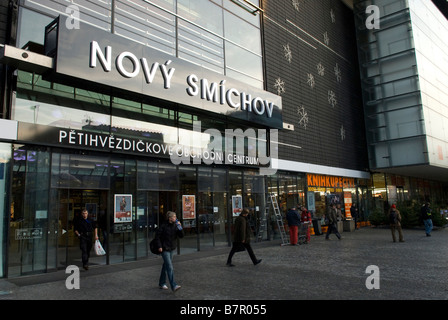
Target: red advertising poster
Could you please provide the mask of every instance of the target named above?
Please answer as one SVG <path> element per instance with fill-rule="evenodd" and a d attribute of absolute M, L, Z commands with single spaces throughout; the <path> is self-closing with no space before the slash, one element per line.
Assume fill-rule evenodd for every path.
<path fill-rule="evenodd" d="M 193 195 L 183 195 L 182 198 L 182 209 L 183 219 L 195 219 L 195 196 Z"/>
<path fill-rule="evenodd" d="M 352 205 L 352 196 L 351 192 L 344 192 L 344 199 L 345 215 L 347 219 L 352 219 L 352 218 L 351 214 L 350 209 Z"/>

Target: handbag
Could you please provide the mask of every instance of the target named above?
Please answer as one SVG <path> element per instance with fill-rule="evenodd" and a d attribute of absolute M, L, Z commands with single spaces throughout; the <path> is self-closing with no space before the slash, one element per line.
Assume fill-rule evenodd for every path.
<path fill-rule="evenodd" d="M 235 252 L 240 252 L 245 251 L 245 249 L 244 245 L 240 242 L 233 242 L 233 244 Z"/>
<path fill-rule="evenodd" d="M 94 246 L 95 251 L 96 255 L 101 256 L 106 254 L 106 253 L 102 246 L 100 241 L 98 240 L 96 240 Z"/>

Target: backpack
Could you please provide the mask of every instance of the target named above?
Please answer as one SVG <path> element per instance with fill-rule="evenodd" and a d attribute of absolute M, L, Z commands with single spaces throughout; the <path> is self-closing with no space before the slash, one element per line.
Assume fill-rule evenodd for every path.
<path fill-rule="evenodd" d="M 158 255 L 160 255 L 159 248 L 157 244 L 156 238 L 152 239 L 149 245 L 151 253 Z"/>
<path fill-rule="evenodd" d="M 391 210 L 389 214 L 389 218 L 390 224 L 397 224 L 398 222 L 398 215 L 396 211 L 395 210 Z"/>
<path fill-rule="evenodd" d="M 149 246 L 151 253 L 155 254 L 156 255 L 160 255 L 159 249 L 156 239 L 157 241 L 157 233 L 159 229 L 160 228 L 156 228 L 153 240 L 150 241 Z"/>

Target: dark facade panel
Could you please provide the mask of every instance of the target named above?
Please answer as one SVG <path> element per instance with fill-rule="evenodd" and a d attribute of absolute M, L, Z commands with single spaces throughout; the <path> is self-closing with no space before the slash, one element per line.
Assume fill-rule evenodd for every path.
<path fill-rule="evenodd" d="M 284 122 L 294 125 L 294 130 L 282 130 L 279 134 L 279 159 L 358 170 L 364 170 L 368 168 L 363 111 L 354 29 L 353 12 L 341 2 L 335 1 L 301 2 L 295 7 L 291 1 L 264 1 L 264 31 L 266 70 L 266 90 L 282 95 L 283 115 Z"/>
<path fill-rule="evenodd" d="M 8 16 L 8 2 L 6 1 L 2 1 L 0 4 L 0 43 L 5 43 L 6 39 L 6 35 Z"/>

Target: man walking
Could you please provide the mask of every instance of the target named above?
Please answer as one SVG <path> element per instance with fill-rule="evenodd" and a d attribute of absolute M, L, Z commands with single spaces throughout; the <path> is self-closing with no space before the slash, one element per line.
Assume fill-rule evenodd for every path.
<path fill-rule="evenodd" d="M 247 220 L 247 217 L 250 211 L 245 207 L 237 218 L 236 217 L 233 239 L 233 245 L 228 257 L 227 262 L 227 266 L 232 267 L 234 266 L 231 261 L 233 256 L 235 252 L 244 251 L 246 249 L 254 265 L 258 264 L 263 260 L 257 259 L 250 245 L 250 237 L 251 231 L 249 223 Z"/>
<path fill-rule="evenodd" d="M 421 217 L 424 223 L 425 227 L 426 236 L 429 237 L 432 235 L 430 234 L 433 228 L 432 213 L 429 202 L 426 202 L 424 206 L 422 206 L 421 211 Z"/>
<path fill-rule="evenodd" d="M 95 240 L 98 240 L 98 235 L 97 230 L 96 223 L 88 218 L 88 214 L 89 214 L 87 209 L 83 209 L 82 213 L 80 218 L 76 219 L 74 225 L 74 232 L 78 237 L 80 241 L 80 248 L 82 252 L 82 258 L 83 268 L 87 271 L 89 267 L 88 264 L 91 250 L 93 245 L 92 237 L 94 232 Z"/>
<path fill-rule="evenodd" d="M 329 226 L 328 224 L 328 229 L 326 235 L 326 240 L 329 240 L 329 235 L 333 232 L 334 232 L 339 240 L 341 240 L 341 236 L 337 229 L 337 211 L 335 203 L 332 203 L 330 209 L 328 216 Z"/>
<path fill-rule="evenodd" d="M 396 242 L 395 230 L 397 230 L 399 235 L 399 240 L 400 242 L 404 242 L 403 237 L 401 225 L 401 217 L 400 213 L 397 209 L 395 204 L 392 204 L 392 205 L 389 211 L 389 217 L 391 230 L 392 234 L 393 242 Z"/>
<path fill-rule="evenodd" d="M 184 234 L 183 229 L 179 221 L 177 220 L 176 213 L 171 211 L 167 211 L 168 220 L 161 224 L 161 225 L 157 230 L 155 239 L 156 239 L 159 250 L 163 259 L 163 263 L 159 280 L 159 288 L 167 290 L 166 279 L 167 275 L 172 291 L 174 292 L 180 289 L 182 287 L 176 283 L 174 279 L 174 271 L 172 262 L 174 253 L 176 249 L 176 243 L 178 238 L 183 238 Z"/>

